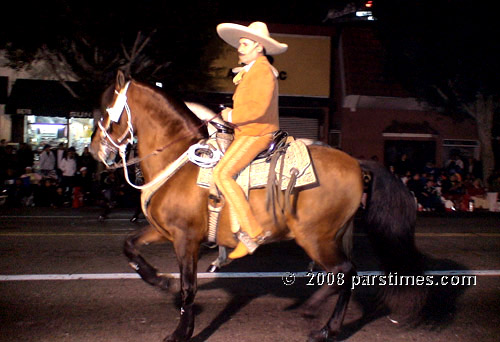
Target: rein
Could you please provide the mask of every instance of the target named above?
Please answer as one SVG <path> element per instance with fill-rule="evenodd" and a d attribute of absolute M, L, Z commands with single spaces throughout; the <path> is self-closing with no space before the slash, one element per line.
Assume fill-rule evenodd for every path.
<path fill-rule="evenodd" d="M 126 94 L 131 81 L 128 81 L 124 88 L 119 91 L 114 90 L 118 96 L 113 106 L 107 109 L 109 116 L 109 121 L 106 129 L 102 123 L 102 119 L 97 123 L 103 135 L 102 141 L 109 141 L 116 151 L 118 151 L 122 160 L 120 163 L 115 163 L 109 166 L 105 163 L 108 170 L 113 169 L 124 168 L 124 175 L 128 184 L 134 188 L 140 190 L 148 188 L 158 183 L 163 177 L 156 177 L 148 183 L 143 185 L 138 185 L 131 183 L 125 166 L 134 165 L 138 163 L 162 152 L 167 148 L 187 138 L 191 137 L 192 132 L 170 142 L 162 147 L 155 150 L 142 158 L 134 158 L 127 162 L 126 157 L 126 148 L 128 144 L 132 144 L 134 139 L 130 107 L 128 106 Z M 124 109 L 127 114 L 127 129 L 118 140 L 117 142 L 109 135 L 108 130 L 112 122 L 118 122 Z M 196 157 L 194 146 L 200 148 L 199 144 L 192 146 L 171 164 L 167 167 L 176 171 L 190 159 L 196 164 L 197 156 Z M 221 114 L 216 114 L 208 120 L 204 120 L 201 124 L 195 127 L 197 131 Z M 129 135 L 128 139 L 125 138 Z M 217 155 L 218 159 L 221 158 Z"/>

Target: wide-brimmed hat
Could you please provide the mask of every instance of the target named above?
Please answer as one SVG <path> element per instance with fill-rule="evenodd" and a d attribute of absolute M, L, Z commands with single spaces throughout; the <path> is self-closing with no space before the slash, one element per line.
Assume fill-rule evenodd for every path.
<path fill-rule="evenodd" d="M 268 55 L 275 55 L 283 53 L 287 50 L 288 46 L 287 44 L 281 43 L 270 37 L 270 35 L 266 24 L 262 22 L 254 22 L 247 26 L 230 23 L 222 23 L 217 26 L 217 33 L 225 42 L 238 49 L 240 38 L 246 38 L 257 42 L 263 45 Z"/>

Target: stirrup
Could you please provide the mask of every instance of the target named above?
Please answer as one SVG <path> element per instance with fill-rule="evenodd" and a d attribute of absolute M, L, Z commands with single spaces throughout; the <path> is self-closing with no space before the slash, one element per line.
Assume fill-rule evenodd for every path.
<path fill-rule="evenodd" d="M 256 249 L 262 244 L 263 244 L 267 237 L 271 236 L 271 232 L 267 231 L 265 233 L 261 234 L 254 239 L 253 239 L 245 232 L 240 230 L 237 234 L 237 238 L 243 243 L 248 250 L 250 254 L 253 254 Z"/>
<path fill-rule="evenodd" d="M 237 238 L 243 243 L 248 250 L 251 255 L 259 246 L 246 232 L 240 230 L 237 234 Z"/>

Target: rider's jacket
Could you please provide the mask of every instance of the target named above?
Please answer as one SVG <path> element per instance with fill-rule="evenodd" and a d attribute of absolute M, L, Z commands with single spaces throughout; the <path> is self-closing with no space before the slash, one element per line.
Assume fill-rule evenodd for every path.
<path fill-rule="evenodd" d="M 237 86 L 233 98 L 232 122 L 239 128 L 235 130 L 235 136 L 243 135 L 250 136 L 259 136 L 274 132 L 279 129 L 278 106 L 278 82 L 272 67 L 265 56 L 262 56 L 257 58 L 249 70 L 242 78 L 240 83 Z"/>

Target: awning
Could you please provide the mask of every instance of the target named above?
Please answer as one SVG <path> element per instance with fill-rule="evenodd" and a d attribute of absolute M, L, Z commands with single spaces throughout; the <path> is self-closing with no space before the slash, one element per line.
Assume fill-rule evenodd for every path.
<path fill-rule="evenodd" d="M 430 126 L 429 122 L 425 121 L 421 122 L 401 122 L 393 119 L 391 125 L 387 126 L 381 134 L 385 137 L 400 137 L 431 138 L 439 135 L 439 132 Z"/>
<path fill-rule="evenodd" d="M 17 79 L 14 84 L 10 95 L 7 100 L 6 110 L 6 114 L 12 114 L 46 116 L 75 117 L 92 117 L 93 113 L 92 106 L 79 99 L 73 97 L 69 92 L 61 83 L 57 81 L 22 79 Z M 81 88 L 77 82 L 67 82 L 70 87 L 78 93 Z"/>

